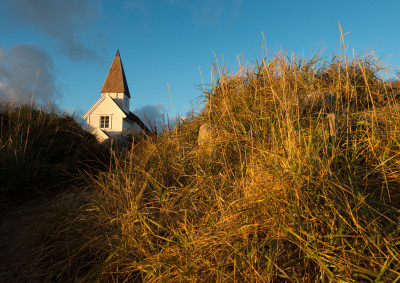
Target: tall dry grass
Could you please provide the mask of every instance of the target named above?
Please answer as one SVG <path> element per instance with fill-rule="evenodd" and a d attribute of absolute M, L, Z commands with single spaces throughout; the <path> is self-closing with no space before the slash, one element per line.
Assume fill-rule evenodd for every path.
<path fill-rule="evenodd" d="M 61 209 L 56 205 L 39 230 L 42 236 L 33 264 L 40 277 L 55 280 L 72 279 L 106 281 L 173 281 L 233 281 L 326 282 L 331 281 L 358 282 L 363 281 L 394 282 L 400 279 L 399 213 L 400 205 L 400 116 L 397 102 L 399 93 L 378 76 L 381 69 L 375 57 L 349 60 L 314 58 L 306 60 L 278 54 L 262 59 L 232 75 L 216 69 L 213 85 L 204 94 L 206 105 L 201 113 L 175 130 L 134 144 L 125 158 L 115 157 L 109 169 L 98 175 L 88 175 L 83 188 L 90 196 L 89 201 L 78 209 Z M 334 106 L 323 103 L 310 105 L 307 92 L 328 91 L 338 100 Z M 199 128 L 202 123 L 211 123 L 215 129 L 207 147 L 199 147 L 196 141 Z M 336 112 L 339 118 L 337 136 L 330 136 L 326 116 L 328 112 Z"/>

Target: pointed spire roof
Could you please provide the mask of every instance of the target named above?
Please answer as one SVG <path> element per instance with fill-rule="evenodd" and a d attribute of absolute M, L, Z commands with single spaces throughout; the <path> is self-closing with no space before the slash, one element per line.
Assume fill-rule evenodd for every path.
<path fill-rule="evenodd" d="M 111 66 L 103 86 L 101 93 L 125 93 L 130 99 L 130 94 L 125 75 L 122 63 L 119 52 L 119 50 L 118 50 L 114 59 Z"/>

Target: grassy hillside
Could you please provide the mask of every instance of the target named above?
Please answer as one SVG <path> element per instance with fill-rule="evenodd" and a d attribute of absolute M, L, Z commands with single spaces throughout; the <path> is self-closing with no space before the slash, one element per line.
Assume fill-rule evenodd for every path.
<path fill-rule="evenodd" d="M 125 158 L 115 157 L 109 169 L 97 175 L 88 175 L 80 189 L 88 194 L 80 209 L 55 206 L 46 213 L 48 220 L 36 230 L 41 236 L 34 258 L 28 259 L 37 276 L 53 280 L 79 279 L 106 281 L 237 281 L 322 282 L 333 281 L 358 282 L 362 281 L 391 282 L 400 279 L 400 177 L 400 115 L 397 102 L 399 93 L 379 78 L 377 60 L 369 58 L 349 60 L 314 58 L 309 61 L 278 55 L 260 60 L 232 75 L 216 69 L 213 85 L 204 94 L 206 105 L 203 111 L 194 119 L 165 134 L 135 143 Z M 336 104 L 310 103 L 307 92 L 327 91 L 336 97 Z M 198 147 L 197 142 L 199 126 L 211 122 L 214 130 L 207 146 Z M 329 111 L 338 114 L 338 136 L 329 134 L 327 118 Z"/>

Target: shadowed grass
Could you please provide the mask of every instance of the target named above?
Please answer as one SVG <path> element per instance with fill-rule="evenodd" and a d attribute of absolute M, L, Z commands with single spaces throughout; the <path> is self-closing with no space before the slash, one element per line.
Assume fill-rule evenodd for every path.
<path fill-rule="evenodd" d="M 271 59 L 266 58 L 232 75 L 216 70 L 212 87 L 204 95 L 206 106 L 201 114 L 172 131 L 134 144 L 125 158 L 116 158 L 108 170 L 98 175 L 89 175 L 82 187 L 90 196 L 86 203 L 78 209 L 65 209 L 55 205 L 38 231 L 44 234 L 33 262 L 39 276 L 55 279 L 76 278 L 103 281 L 240 281 L 319 282 L 336 281 L 355 282 L 364 281 L 391 282 L 399 280 L 400 157 L 398 92 L 376 75 L 380 69 L 375 59 L 367 58 L 342 61 L 336 57 L 326 63 L 316 57 L 307 62 L 278 54 Z M 310 105 L 307 92 L 328 91 L 337 98 L 335 106 L 322 103 Z M 212 123 L 215 131 L 207 146 L 199 147 L 196 143 L 199 126 L 204 123 Z M 326 115 L 330 111 L 338 114 L 338 136 L 330 136 Z"/>
<path fill-rule="evenodd" d="M 94 166 L 94 161 L 99 158 L 101 151 L 98 143 L 94 137 L 83 130 L 71 116 L 62 114 L 57 114 L 51 109 L 41 109 L 32 102 L 18 104 L 2 102 L 0 106 L 0 181 L 1 184 L 0 196 L 9 200 L 20 201 L 27 200 L 46 192 L 57 191 L 67 187 L 66 182 L 75 182 L 71 176 L 77 174 L 79 170 L 87 169 Z"/>

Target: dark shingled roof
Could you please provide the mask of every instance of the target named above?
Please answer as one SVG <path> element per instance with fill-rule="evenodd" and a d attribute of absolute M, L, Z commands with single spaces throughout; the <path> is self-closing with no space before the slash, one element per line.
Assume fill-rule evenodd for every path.
<path fill-rule="evenodd" d="M 111 66 L 106 79 L 102 88 L 101 93 L 125 93 L 130 99 L 130 94 L 125 75 L 122 63 L 119 52 L 119 50 L 118 50 L 114 59 Z"/>

